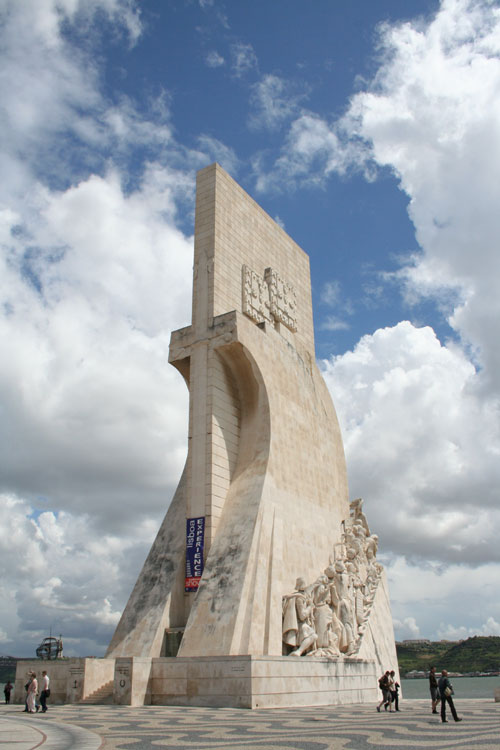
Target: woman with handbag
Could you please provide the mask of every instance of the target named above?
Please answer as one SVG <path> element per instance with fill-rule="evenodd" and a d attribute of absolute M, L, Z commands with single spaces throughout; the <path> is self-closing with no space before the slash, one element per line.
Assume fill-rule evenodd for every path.
<path fill-rule="evenodd" d="M 36 673 L 32 672 L 32 678 L 29 684 L 27 694 L 27 708 L 29 713 L 34 713 L 37 711 L 36 704 L 36 697 L 38 690 L 38 683 L 36 677 Z"/>
<path fill-rule="evenodd" d="M 446 714 L 446 703 L 448 703 L 453 717 L 456 722 L 463 720 L 458 717 L 453 701 L 452 696 L 454 691 L 448 677 L 448 673 L 446 670 L 442 670 L 441 676 L 438 683 L 438 686 L 441 698 L 441 720 L 443 723 L 447 723 Z"/>

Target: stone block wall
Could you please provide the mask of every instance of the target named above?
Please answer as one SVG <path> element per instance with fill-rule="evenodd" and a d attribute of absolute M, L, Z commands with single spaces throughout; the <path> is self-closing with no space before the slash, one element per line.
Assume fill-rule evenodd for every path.
<path fill-rule="evenodd" d="M 50 703 L 55 704 L 75 703 L 87 697 L 107 683 L 114 679 L 115 659 L 77 658 L 70 659 L 44 660 L 36 660 L 18 662 L 16 671 L 15 688 L 13 699 L 13 703 L 24 703 L 26 695 L 24 687 L 27 681 L 29 672 L 35 672 L 40 686 L 42 670 L 46 670 L 50 680 Z"/>

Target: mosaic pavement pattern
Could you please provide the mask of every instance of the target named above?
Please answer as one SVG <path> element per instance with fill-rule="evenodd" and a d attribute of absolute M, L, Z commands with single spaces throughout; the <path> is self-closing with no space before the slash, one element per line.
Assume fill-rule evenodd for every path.
<path fill-rule="evenodd" d="M 393 748 L 404 750 L 435 748 L 474 750 L 500 750 L 500 705 L 488 700 L 456 700 L 456 707 L 464 722 L 441 724 L 440 717 L 430 714 L 428 701 L 414 700 L 401 703 L 401 713 L 377 713 L 374 706 L 365 705 L 253 711 L 226 709 L 166 707 L 78 706 L 54 706 L 43 719 L 47 724 L 47 733 L 50 737 L 49 723 L 77 725 L 99 735 L 103 741 L 101 750 L 180 750 L 186 748 L 201 750 L 232 750 L 238 748 L 309 750 L 369 750 Z"/>

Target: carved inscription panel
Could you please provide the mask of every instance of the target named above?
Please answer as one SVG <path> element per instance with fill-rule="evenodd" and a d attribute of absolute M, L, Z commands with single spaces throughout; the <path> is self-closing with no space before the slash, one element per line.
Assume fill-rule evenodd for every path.
<path fill-rule="evenodd" d="M 246 265 L 243 265 L 242 269 L 243 307 L 243 312 L 257 323 L 267 322 L 271 322 L 270 299 L 268 284 L 264 279 Z"/>
<path fill-rule="evenodd" d="M 247 266 L 243 264 L 242 271 L 243 312 L 257 323 L 270 322 L 281 323 L 294 332 L 297 330 L 296 311 L 296 296 L 294 288 L 280 277 L 277 272 L 270 268 L 266 268 L 264 277 L 262 277 Z"/>

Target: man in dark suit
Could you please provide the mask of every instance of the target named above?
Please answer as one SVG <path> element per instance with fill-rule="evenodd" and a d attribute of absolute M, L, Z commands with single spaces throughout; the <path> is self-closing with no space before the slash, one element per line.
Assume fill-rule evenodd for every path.
<path fill-rule="evenodd" d="M 441 698 L 441 720 L 445 723 L 447 722 L 446 715 L 446 702 L 448 702 L 453 717 L 456 722 L 463 720 L 458 717 L 452 698 L 453 690 L 452 686 L 448 678 L 448 673 L 446 670 L 442 670 L 441 676 L 438 683 L 438 686 Z"/>

